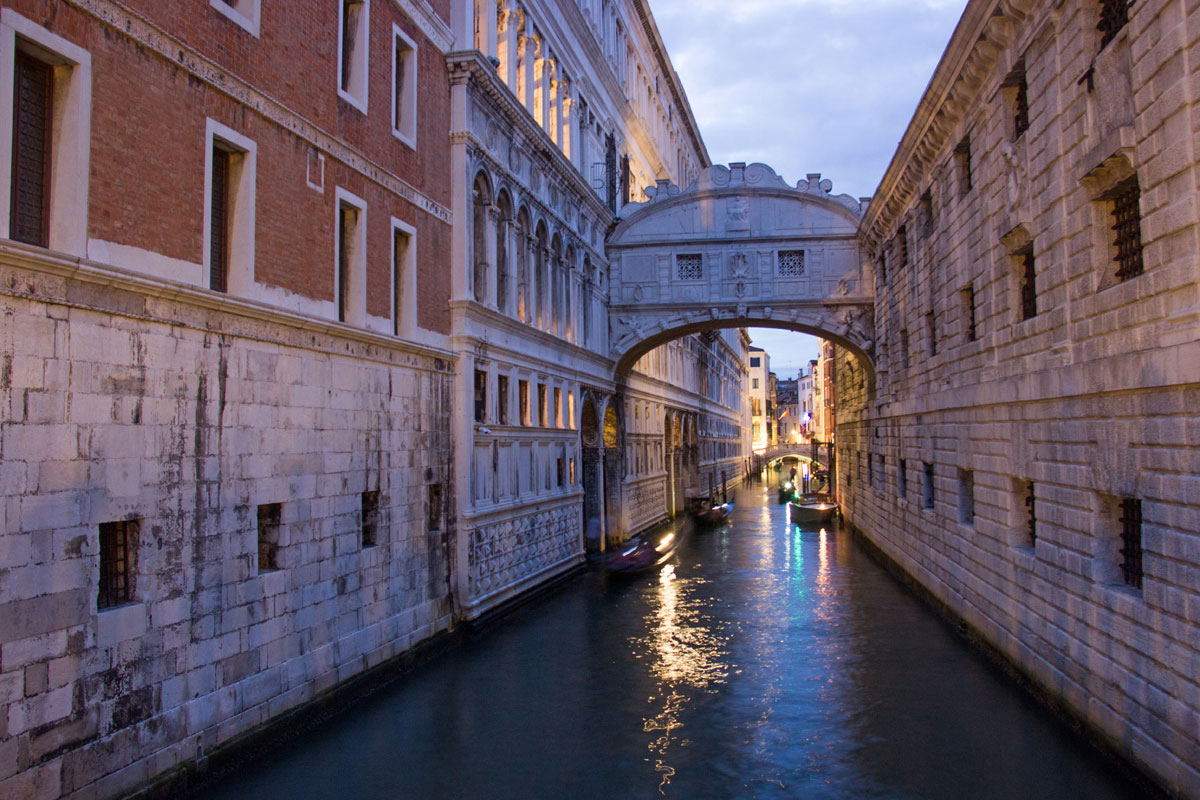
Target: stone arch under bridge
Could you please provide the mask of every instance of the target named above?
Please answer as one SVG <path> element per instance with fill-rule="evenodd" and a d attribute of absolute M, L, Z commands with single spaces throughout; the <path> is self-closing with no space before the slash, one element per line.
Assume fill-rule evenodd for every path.
<path fill-rule="evenodd" d="M 767 165 L 737 163 L 707 168 L 685 191 L 665 181 L 648 190 L 649 202 L 627 205 L 607 244 L 612 264 L 610 283 L 610 340 L 618 377 L 626 373 L 641 356 L 660 344 L 690 333 L 728 327 L 777 327 L 815 334 L 847 348 L 861 359 L 871 377 L 874 373 L 874 277 L 871 265 L 861 254 L 856 233 L 868 201 L 831 193 L 832 183 L 815 174 L 791 187 Z"/>

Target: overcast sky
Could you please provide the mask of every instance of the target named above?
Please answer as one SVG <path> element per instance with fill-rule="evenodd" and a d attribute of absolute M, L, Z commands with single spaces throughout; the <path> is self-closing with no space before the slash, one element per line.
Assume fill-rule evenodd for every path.
<path fill-rule="evenodd" d="M 681 78 L 711 158 L 717 164 L 760 161 L 773 167 L 791 186 L 811 172 L 832 180 L 834 193 L 872 196 L 966 4 L 966 0 L 650 0 L 650 5 L 674 65 Z M 815 339 L 782 331 L 750 329 L 754 343 L 771 353 L 772 368 L 779 377 L 795 377 L 797 368 L 816 356 Z"/>

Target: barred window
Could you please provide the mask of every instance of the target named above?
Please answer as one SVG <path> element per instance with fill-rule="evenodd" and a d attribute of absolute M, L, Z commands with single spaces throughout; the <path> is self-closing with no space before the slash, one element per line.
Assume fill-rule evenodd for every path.
<path fill-rule="evenodd" d="M 958 514 L 959 522 L 968 525 L 974 525 L 975 512 L 974 503 L 974 482 L 973 471 L 958 469 Z"/>
<path fill-rule="evenodd" d="M 136 519 L 104 523 L 99 525 L 100 577 L 97 598 L 97 609 L 103 609 L 118 606 L 132 601 L 136 546 L 139 523 Z"/>
<path fill-rule="evenodd" d="M 1028 88 L 1023 66 L 1016 89 L 1014 115 L 1014 138 L 1020 138 L 1029 127 Z"/>
<path fill-rule="evenodd" d="M 1037 537 L 1036 503 L 1034 482 L 1027 481 L 1025 487 L 1025 493 L 1024 502 L 1026 509 L 1027 530 L 1029 539 L 1029 547 L 1035 546 Z"/>
<path fill-rule="evenodd" d="M 1141 590 L 1143 584 L 1142 515 L 1142 500 L 1134 498 L 1124 498 L 1121 503 L 1122 514 L 1121 518 L 1122 526 L 1121 569 L 1124 581 L 1128 585 Z"/>
<path fill-rule="evenodd" d="M 973 286 L 969 286 L 962 291 L 962 298 L 964 310 L 965 326 L 965 333 L 968 341 L 977 341 L 976 306 L 975 292 Z"/>
<path fill-rule="evenodd" d="M 778 269 L 780 277 L 797 277 L 803 275 L 805 271 L 805 254 L 803 250 L 796 250 L 792 251 L 780 251 L 778 255 Z"/>
<path fill-rule="evenodd" d="M 966 136 L 955 149 L 954 154 L 958 169 L 960 181 L 960 193 L 965 194 L 971 190 L 973 186 L 972 161 L 970 138 Z"/>
<path fill-rule="evenodd" d="M 262 573 L 279 569 L 278 558 L 278 553 L 280 542 L 281 519 L 282 503 L 271 503 L 259 505 L 257 509 L 258 557 L 258 572 Z"/>
<path fill-rule="evenodd" d="M 680 280 L 703 280 L 703 259 L 701 254 L 681 254 L 676 256 L 677 270 L 677 278 Z"/>
<path fill-rule="evenodd" d="M 1033 250 L 1031 245 L 1017 254 L 1020 266 L 1020 281 L 1022 320 L 1028 320 L 1037 315 L 1036 266 Z"/>
<path fill-rule="evenodd" d="M 1100 46 L 1102 48 L 1112 41 L 1128 21 L 1128 10 L 1132 0 L 1101 0 L 1100 17 L 1097 26 L 1102 35 Z"/>
<path fill-rule="evenodd" d="M 374 547 L 377 543 L 380 524 L 379 490 L 362 492 L 360 501 L 361 519 L 361 547 Z"/>
<path fill-rule="evenodd" d="M 1136 174 L 1117 186 L 1111 193 L 1111 228 L 1114 233 L 1115 260 L 1117 265 L 1116 278 L 1123 281 L 1141 274 L 1144 270 L 1140 223 L 1140 189 Z"/>
<path fill-rule="evenodd" d="M 908 243 L 906 225 L 901 225 L 898 229 L 896 236 L 895 243 L 897 258 L 896 260 L 898 268 L 903 268 L 907 266 L 908 262 Z"/>

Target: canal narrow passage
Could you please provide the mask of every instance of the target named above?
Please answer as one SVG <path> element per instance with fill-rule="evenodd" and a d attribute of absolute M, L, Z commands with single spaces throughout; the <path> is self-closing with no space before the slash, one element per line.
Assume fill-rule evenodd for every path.
<path fill-rule="evenodd" d="M 996 669 L 879 567 L 843 532 L 798 530 L 766 487 L 756 486 L 740 492 L 731 526 L 694 533 L 662 570 L 618 580 L 595 569 L 362 700 L 319 728 L 291 740 L 202 793 L 205 798 L 498 798 L 1004 798 L 1133 798 L 1146 794 Z"/>

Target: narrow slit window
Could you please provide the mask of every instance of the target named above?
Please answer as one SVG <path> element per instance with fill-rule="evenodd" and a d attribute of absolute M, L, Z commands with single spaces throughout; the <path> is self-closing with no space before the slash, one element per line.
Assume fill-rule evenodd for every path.
<path fill-rule="evenodd" d="M 10 239 L 43 247 L 48 246 L 49 230 L 52 118 L 54 82 L 52 67 L 18 49 L 14 63 L 14 91 L 10 220 Z"/>
<path fill-rule="evenodd" d="M 351 261 L 358 215 L 357 210 L 350 206 L 344 204 L 339 207 L 338 224 L 338 242 L 336 286 L 337 292 L 337 318 L 339 322 L 347 322 L 352 265 Z"/>
<path fill-rule="evenodd" d="M 931 355 L 936 355 L 938 351 L 937 347 L 938 342 L 935 313 L 931 311 L 925 315 L 928 340 L 928 348 Z"/>
<path fill-rule="evenodd" d="M 1026 531 L 1028 535 L 1028 542 L 1030 547 L 1036 546 L 1037 535 L 1036 500 L 1035 485 L 1033 481 L 1025 481 L 1024 502 L 1026 513 Z"/>
<path fill-rule="evenodd" d="M 906 499 L 908 490 L 907 473 L 907 459 L 900 459 L 898 464 L 897 485 L 898 496 L 902 499 Z"/>
<path fill-rule="evenodd" d="M 1131 0 L 1100 0 L 1100 17 L 1096 28 L 1102 33 L 1100 47 L 1104 47 L 1115 38 L 1120 31 L 1128 23 L 1128 13 Z"/>
<path fill-rule="evenodd" d="M 974 478 L 973 471 L 958 469 L 958 514 L 959 522 L 968 525 L 974 525 L 975 512 L 974 493 Z"/>
<path fill-rule="evenodd" d="M 962 291 L 962 297 L 965 326 L 965 333 L 967 341 L 976 341 L 978 337 L 977 332 L 976 307 L 975 291 L 973 286 L 969 286 Z"/>
<path fill-rule="evenodd" d="M 486 417 L 487 381 L 487 372 L 477 369 L 474 373 L 474 418 L 476 422 L 480 423 L 484 422 Z"/>
<path fill-rule="evenodd" d="M 519 424 L 526 426 L 530 426 L 532 422 L 530 411 L 530 397 L 529 382 L 525 380 L 518 380 L 518 402 Z"/>
<path fill-rule="evenodd" d="M 1027 320 L 1037 316 L 1036 263 L 1032 247 L 1028 247 L 1017 254 L 1020 276 L 1021 304 L 1022 320 Z"/>
<path fill-rule="evenodd" d="M 497 421 L 501 424 L 505 425 L 510 424 L 509 411 L 509 378 L 504 375 L 498 375 L 498 381 L 497 404 Z"/>
<path fill-rule="evenodd" d="M 547 415 L 548 411 L 547 392 L 547 387 L 543 384 L 539 384 L 537 388 L 538 423 L 539 427 L 547 427 Z"/>
<path fill-rule="evenodd" d="M 923 504 L 925 509 L 931 509 L 935 508 L 934 464 L 926 462 L 924 466 L 923 495 Z"/>
<path fill-rule="evenodd" d="M 959 176 L 960 194 L 967 194 L 973 187 L 973 171 L 971 145 L 970 138 L 966 136 L 955 149 L 954 154 Z"/>
<path fill-rule="evenodd" d="M 362 492 L 360 499 L 361 525 L 361 546 L 365 548 L 377 545 L 380 526 L 380 494 L 377 490 Z"/>
<path fill-rule="evenodd" d="M 101 610 L 129 603 L 133 600 L 135 556 L 139 524 L 137 519 L 104 523 L 99 526 L 100 576 L 97 599 L 97 608 Z"/>

